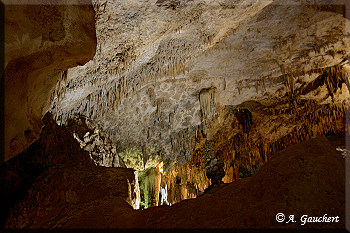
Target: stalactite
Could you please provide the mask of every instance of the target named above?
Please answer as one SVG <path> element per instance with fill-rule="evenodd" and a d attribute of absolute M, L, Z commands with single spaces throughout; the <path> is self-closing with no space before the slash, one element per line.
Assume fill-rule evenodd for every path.
<path fill-rule="evenodd" d="M 207 89 L 202 89 L 199 94 L 199 99 L 201 110 L 203 114 L 203 118 L 206 119 L 214 113 L 215 100 L 216 96 L 216 88 L 205 88 Z"/>

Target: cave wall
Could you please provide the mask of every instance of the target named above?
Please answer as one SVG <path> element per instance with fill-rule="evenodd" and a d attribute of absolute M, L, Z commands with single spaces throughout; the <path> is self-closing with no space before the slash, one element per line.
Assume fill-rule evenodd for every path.
<path fill-rule="evenodd" d="M 126 165 L 144 171 L 148 160 L 156 168 L 160 162 L 164 162 L 164 174 L 160 183 L 162 188 L 167 184 L 170 201 L 195 197 L 211 184 L 225 182 L 232 182 L 255 173 L 273 154 L 289 145 L 327 133 L 345 132 L 344 116 L 349 107 L 349 30 L 344 3 L 335 1 L 326 3 L 303 1 L 232 1 L 228 0 L 216 1 L 97 1 L 93 2 L 96 15 L 97 50 L 94 58 L 84 65 L 69 69 L 56 88 L 50 110 L 58 123 L 65 125 L 78 114 L 100 124 L 98 128 L 109 138 L 108 146 L 113 145 L 117 154 L 121 156 Z M 152 185 L 156 191 L 159 182 L 154 179 Z M 95 154 L 102 158 L 106 153 Z M 193 185 L 196 191 L 191 192 Z M 153 195 L 160 195 L 152 191 Z"/>
<path fill-rule="evenodd" d="M 126 1 L 94 1 L 60 2 L 53 4 L 40 0 L 33 5 L 20 0 L 16 5 L 7 3 L 5 15 L 5 124 L 5 160 L 9 159 L 23 150 L 37 138 L 43 124 L 40 119 L 49 109 L 57 123 L 67 127 L 83 149 L 89 152 L 90 157 L 98 166 L 135 168 L 138 172 L 125 169 L 126 182 L 122 181 L 123 197 L 133 208 L 138 208 L 141 194 L 144 208 L 162 204 L 165 188 L 167 205 L 202 195 L 209 186 L 230 183 L 253 174 L 277 152 L 291 145 L 328 133 L 346 132 L 345 114 L 349 109 L 349 21 L 345 18 L 343 5 L 321 5 L 303 1 Z M 53 182 L 62 175 L 62 183 L 48 183 L 46 192 L 35 186 L 30 188 L 28 199 L 18 205 L 19 209 L 34 201 L 37 206 L 32 216 L 23 219 L 35 218 L 50 211 L 48 206 L 57 201 L 74 205 L 85 201 L 83 180 L 66 178 L 85 173 L 81 167 L 81 174 L 70 171 L 54 174 Z M 116 181 L 120 173 L 102 167 L 98 178 Z M 65 187 L 47 198 L 43 197 L 54 185 Z M 118 194 L 119 186 L 111 185 L 113 195 Z M 36 198 L 36 192 L 45 194 Z M 19 220 L 20 224 L 33 224 Z"/>
<path fill-rule="evenodd" d="M 58 126 L 50 114 L 46 114 L 43 119 L 44 125 L 39 138 L 24 151 L 15 157 L 5 162 L 0 165 L 0 228 L 27 228 L 41 221 L 50 221 L 48 228 L 59 227 L 67 221 L 72 213 L 76 216 L 86 213 L 89 208 L 105 203 L 113 202 L 124 203 L 130 208 L 138 209 L 140 201 L 139 186 L 135 170 L 127 168 L 116 168 L 97 166 L 91 160 L 88 152 L 82 149 L 71 133 L 67 128 Z M 51 220 L 65 216 L 66 218 L 59 223 Z M 85 210 L 80 212 L 82 206 Z M 75 212 L 71 210 L 77 208 Z M 40 224 L 36 226 L 41 228 Z"/>
<path fill-rule="evenodd" d="M 8 227 L 27 228 L 37 229 L 42 228 L 64 228 L 69 230 L 119 228 L 147 228 L 151 229 L 160 228 L 168 229 L 176 228 L 181 231 L 186 228 L 199 229 L 210 228 L 214 229 L 228 228 L 232 229 L 255 228 L 263 229 L 270 228 L 296 228 L 302 231 L 306 229 L 325 228 L 342 232 L 346 223 L 345 192 L 345 158 L 336 148 L 344 145 L 344 136 L 337 136 L 322 136 L 291 146 L 284 150 L 279 152 L 253 176 L 247 179 L 242 179 L 233 184 L 228 184 L 215 192 L 206 194 L 199 198 L 185 201 L 169 206 L 148 209 L 143 211 L 133 210 L 127 197 L 127 192 L 126 178 L 133 184 L 132 169 L 96 167 L 92 170 L 89 166 L 78 166 L 73 163 L 75 169 L 53 169 L 53 176 L 45 176 L 35 183 L 23 205 L 17 205 L 8 221 Z M 65 132 L 66 137 L 60 137 L 62 151 L 67 150 L 66 157 L 82 159 L 81 154 L 88 160 L 88 153 L 81 150 L 69 132 Z M 300 217 L 306 213 L 310 216 L 320 216 L 320 210 L 326 212 L 328 216 L 339 216 L 339 222 L 308 223 L 301 225 Z M 276 213 L 283 211 L 287 215 L 294 214 L 297 222 L 287 224 L 276 222 Z M 44 142 L 49 138 L 58 138 L 50 131 L 46 131 L 45 137 L 39 141 Z M 54 153 L 58 151 L 50 142 L 47 146 L 52 148 Z M 67 147 L 67 139 L 72 143 Z M 74 153 L 68 152 L 75 148 Z M 61 126 L 60 134 L 64 132 Z"/>
<path fill-rule="evenodd" d="M 5 72 L 4 76 L 5 116 L 5 141 L 5 161 L 13 157 L 23 150 L 38 137 L 43 124 L 41 119 L 50 107 L 50 97 L 54 91 L 56 84 L 62 77 L 67 69 L 86 62 L 94 57 L 96 45 L 95 20 L 95 13 L 90 1 L 58 1 L 54 2 L 45 0 L 31 1 L 17 0 L 19 1 L 4 1 L 5 9 L 4 25 L 5 31 Z"/>

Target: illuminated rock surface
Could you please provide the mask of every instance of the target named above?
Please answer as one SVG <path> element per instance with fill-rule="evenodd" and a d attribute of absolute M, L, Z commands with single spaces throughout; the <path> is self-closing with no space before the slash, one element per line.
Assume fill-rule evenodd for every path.
<path fill-rule="evenodd" d="M 90 208 L 112 202 L 119 203 L 123 201 L 131 208 L 138 208 L 139 200 L 139 193 L 138 182 L 132 169 L 122 168 L 107 168 L 94 165 L 86 151 L 83 151 L 67 129 L 58 126 L 50 120 L 51 116 L 46 114 L 46 124 L 39 139 L 26 150 L 14 158 L 2 164 L 0 168 L 1 174 L 1 219 L 4 220 L 6 215 L 10 216 L 5 226 L 12 228 L 24 228 L 45 222 L 47 227 L 59 227 L 70 219 L 71 215 L 78 216 L 85 213 Z M 58 222 L 52 219 L 60 219 Z"/>
<path fill-rule="evenodd" d="M 330 132 L 345 132 L 344 116 L 349 104 L 349 75 L 350 67 L 346 59 L 349 54 L 349 33 L 347 29 L 348 20 L 343 17 L 341 8 L 335 6 L 324 9 L 318 5 L 308 6 L 297 1 L 209 1 L 143 1 L 114 1 L 108 2 L 94 1 L 96 16 L 97 49 L 95 57 L 85 65 L 68 70 L 68 74 L 57 86 L 50 110 L 59 124 L 65 125 L 77 115 L 82 115 L 95 124 L 108 140 L 94 157 L 96 161 L 112 160 L 116 157 L 129 161 L 126 166 L 141 171 L 156 167 L 163 161 L 164 171 L 161 184 L 168 184 L 171 203 L 199 195 L 212 184 L 229 183 L 254 173 L 273 154 L 289 145 Z M 152 190 L 159 190 L 157 178 L 153 175 L 152 186 Z M 93 132 L 98 128 L 93 126 L 89 130 Z M 108 152 L 113 147 L 113 155 Z M 104 162 L 109 167 L 112 162 Z"/>
<path fill-rule="evenodd" d="M 53 163 L 34 183 L 23 201 L 17 204 L 10 212 L 10 217 L 7 221 L 8 227 L 16 227 L 49 228 L 54 227 L 73 228 L 236 228 L 257 227 L 261 228 L 288 227 L 302 227 L 299 220 L 302 215 L 319 216 L 325 213 L 329 216 L 339 216 L 340 222 L 336 223 L 325 223 L 305 224 L 304 228 L 344 228 L 345 210 L 345 192 L 344 188 L 345 178 L 345 169 L 344 159 L 340 152 L 336 152 L 335 148 L 344 144 L 344 140 L 343 136 L 323 136 L 289 147 L 274 155 L 269 162 L 260 169 L 255 175 L 224 186 L 216 190 L 211 190 L 196 199 L 186 200 L 170 206 L 155 207 L 144 210 L 135 210 L 130 206 L 132 197 L 126 178 L 133 184 L 133 172 L 124 168 L 112 168 L 94 167 L 89 159 L 88 153 L 82 151 L 72 137 L 65 138 L 62 142 L 71 142 L 73 146 L 62 151 L 73 160 L 68 162 L 73 169 L 63 162 L 64 168 L 57 169 L 58 164 Z M 283 225 L 275 221 L 275 215 L 281 212 L 295 215 L 298 222 L 291 225 Z M 59 152 L 54 154 L 49 153 L 44 155 L 61 156 L 65 156 Z M 6 162 L 12 164 L 20 159 Z M 40 138 L 39 143 L 46 141 Z M 45 148 L 46 144 L 39 144 Z"/>
<path fill-rule="evenodd" d="M 7 226 L 30 227 L 277 227 L 274 215 L 287 209 L 297 215 L 309 211 L 307 214 L 321 214 L 314 210 L 324 208 L 329 214 L 340 215 L 344 225 L 344 136 L 349 134 L 349 119 L 345 120 L 350 101 L 350 65 L 348 59 L 350 52 L 349 7 L 345 7 L 346 1 L 310 1 L 296 0 L 143 0 L 122 1 L 93 0 L 91 5 L 81 9 L 63 5 L 52 17 L 56 23 L 44 24 L 42 31 L 36 36 L 22 36 L 22 46 L 27 47 L 26 37 L 34 49 L 23 50 L 7 50 L 5 80 L 10 83 L 6 91 L 6 160 L 23 151 L 39 134 L 41 125 L 40 119 L 49 110 L 54 120 L 78 148 L 74 150 L 85 155 L 87 169 L 98 175 L 93 180 L 101 191 L 82 205 L 80 192 L 90 193 L 94 191 L 87 187 L 80 187 L 89 176 L 83 164 L 73 171 L 64 166 L 61 172 L 50 172 L 47 186 L 35 177 L 41 177 L 41 173 L 29 178 L 27 190 L 33 190 L 24 199 L 16 198 L 19 202 L 11 210 Z M 63 190 L 65 197 L 54 197 L 54 204 L 64 199 L 72 212 L 64 212 L 69 217 L 55 216 L 55 208 L 41 212 L 45 205 L 35 199 L 34 191 L 46 196 L 45 191 L 67 176 L 77 177 Z M 43 65 L 40 61 L 45 60 L 41 53 L 52 52 L 59 59 Z M 27 151 L 5 164 L 17 174 L 15 165 L 8 165 L 29 156 Z M 324 135 L 335 135 L 340 145 L 328 142 Z M 166 203 L 173 206 L 151 208 L 145 212 L 133 210 L 138 207 L 145 209 Z M 38 140 L 50 148 L 56 148 L 42 137 Z M 32 53 L 43 59 L 36 61 L 30 60 Z M 34 202 L 40 212 L 26 206 Z M 50 8 L 33 8 L 48 14 Z M 29 215 L 23 217 L 23 208 L 31 210 Z M 277 200 L 276 193 L 283 193 L 283 199 Z M 44 46 L 35 46 L 40 37 Z M 21 96 L 12 91 L 17 85 Z M 72 9 L 62 16 L 61 9 Z M 47 47 L 60 42 L 62 47 Z M 18 13 L 29 14 L 25 7 Z M 97 220 L 87 224 L 89 217 Z M 48 36 L 45 24 L 52 32 Z M 7 27 L 13 31 L 13 24 Z"/>

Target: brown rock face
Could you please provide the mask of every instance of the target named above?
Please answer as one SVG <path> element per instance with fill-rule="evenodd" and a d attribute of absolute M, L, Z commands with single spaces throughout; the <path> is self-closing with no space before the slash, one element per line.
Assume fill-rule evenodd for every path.
<path fill-rule="evenodd" d="M 133 170 L 125 168 L 108 168 L 95 166 L 91 160 L 88 153 L 80 148 L 79 144 L 67 129 L 58 126 L 51 119 L 51 115 L 46 115 L 44 121 L 46 125 L 43 129 L 40 138 L 36 141 L 24 152 L 2 164 L 0 168 L 1 179 L 0 186 L 1 227 L 4 223 L 6 228 L 49 227 L 43 223 L 48 224 L 52 227 L 58 227 L 69 219 L 63 219 L 58 222 L 52 222 L 51 220 L 58 217 L 74 215 L 76 216 L 83 215 L 86 210 L 102 204 L 116 201 L 128 203 L 128 208 L 135 207 L 139 198 L 138 189 L 138 183 Z M 82 205 L 85 211 L 80 211 Z"/>
<path fill-rule="evenodd" d="M 81 115 L 96 125 L 81 133 L 81 145 L 92 154 L 96 163 L 105 166 L 112 166 L 120 154 L 128 166 L 141 171 L 147 168 L 147 161 L 152 160 L 148 168 L 164 163 L 164 173 L 161 179 L 161 188 L 168 187 L 171 203 L 200 194 L 211 184 L 232 182 L 255 173 L 276 152 L 296 143 L 328 133 L 344 132 L 346 127 L 343 119 L 349 108 L 350 93 L 349 30 L 347 1 L 262 0 L 250 1 L 213 0 L 175 1 L 113 1 L 95 0 L 96 20 L 97 50 L 93 59 L 84 65 L 69 69 L 61 78 L 56 88 L 50 110 L 58 123 L 68 126 L 70 121 Z M 105 140 L 101 141 L 97 134 L 104 134 Z M 154 179 L 151 186 L 160 183 Z"/>
<path fill-rule="evenodd" d="M 5 118 L 5 161 L 22 151 L 38 137 L 42 124 L 41 119 L 48 109 L 50 102 L 50 97 L 59 78 L 70 67 L 85 63 L 92 58 L 95 53 L 96 41 L 95 31 L 94 10 L 90 1 L 60 1 L 53 3 L 49 1 L 36 1 L 32 2 L 18 1 L 5 1 Z"/>
<path fill-rule="evenodd" d="M 208 192 L 196 199 L 188 200 L 170 206 L 154 207 L 143 211 L 131 209 L 129 197 L 126 192 L 125 179 L 131 179 L 132 172 L 122 168 L 91 168 L 87 165 L 79 166 L 75 162 L 74 168 L 50 170 L 49 175 L 41 175 L 30 189 L 26 198 L 13 209 L 7 223 L 7 227 L 49 228 L 53 227 L 68 228 L 204 228 L 333 228 L 341 229 L 345 226 L 345 192 L 344 188 L 345 178 L 345 161 L 341 154 L 334 149 L 338 146 L 344 144 L 344 136 L 335 136 L 329 137 L 322 136 L 290 147 L 278 153 L 253 176 Z M 339 216 L 339 222 L 327 223 L 308 223 L 301 225 L 301 216 L 306 214 L 312 216 Z M 281 212 L 288 216 L 294 214 L 296 222 L 291 224 L 277 223 L 276 214 Z M 75 149 L 79 145 L 73 142 Z M 83 158 L 78 156 L 79 160 Z"/>
<path fill-rule="evenodd" d="M 344 158 L 337 152 L 333 140 L 341 140 L 339 150 L 348 153 L 344 148 L 344 134 L 349 137 L 350 71 L 350 27 L 348 1 L 322 0 L 185 0 L 93 0 L 93 4 L 77 0 L 77 6 L 64 1 L 51 4 L 44 0 L 37 5 L 7 6 L 6 11 L 5 103 L 6 163 L 0 165 L 1 181 L 0 185 L 2 220 L 6 227 L 119 228 L 173 228 L 317 227 L 344 227 Z M 275 216 L 279 212 L 295 215 L 300 220 L 301 215 L 319 216 L 326 213 L 330 216 L 339 216 L 341 222 L 332 224 L 283 225 L 276 223 Z M 172 205 L 135 212 L 130 206 L 146 208 L 165 204 Z M 42 124 L 40 119 L 47 112 L 46 125 L 37 141 Z M 333 139 L 328 135 L 343 135 L 338 139 Z M 22 150 L 35 141 L 26 151 Z M 9 158 L 22 151 L 17 157 Z"/>
<path fill-rule="evenodd" d="M 335 144 L 331 143 L 326 137 L 322 136 L 290 147 L 278 153 L 253 176 L 225 186 L 213 194 L 209 193 L 196 199 L 183 201 L 170 207 L 158 208 L 151 208 L 139 214 L 134 218 L 133 224 L 127 227 L 174 228 L 277 228 L 283 227 L 290 228 L 344 228 L 345 220 L 345 161 L 340 154 L 335 151 Z M 312 216 L 323 216 L 326 212 L 328 216 L 339 216 L 339 223 L 311 223 L 301 226 L 300 217 L 305 214 Z M 294 214 L 297 222 L 289 225 L 276 222 L 276 214 L 282 212 L 287 216 Z M 344 137 L 339 137 L 337 142 L 344 145 Z"/>

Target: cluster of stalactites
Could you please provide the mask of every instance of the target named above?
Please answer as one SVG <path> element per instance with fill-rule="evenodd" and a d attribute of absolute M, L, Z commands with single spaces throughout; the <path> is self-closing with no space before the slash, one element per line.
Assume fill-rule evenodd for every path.
<path fill-rule="evenodd" d="M 287 94 L 290 96 L 303 95 L 308 93 L 311 88 L 315 89 L 319 86 L 326 85 L 328 92 L 329 96 L 333 97 L 336 92 L 340 88 L 343 83 L 345 83 L 350 93 L 350 82 L 349 77 L 343 67 L 344 64 L 338 64 L 333 66 L 322 68 L 318 68 L 312 69 L 305 71 L 290 71 L 288 72 L 282 69 L 283 73 L 282 75 L 274 77 L 271 75 L 261 77 L 253 81 L 249 79 L 246 79 L 238 81 L 236 86 L 239 94 L 241 94 L 243 88 L 248 88 L 255 87 L 257 95 L 260 92 L 264 93 L 266 91 L 266 87 L 267 83 L 278 83 L 283 82 L 287 90 Z M 313 81 L 307 84 L 300 81 L 300 77 L 313 75 L 315 74 L 319 76 Z M 296 82 L 300 83 L 301 87 L 296 87 Z"/>
<path fill-rule="evenodd" d="M 199 98 L 200 106 L 202 113 L 203 120 L 206 120 L 210 118 L 214 115 L 215 111 L 215 102 L 217 95 L 217 93 L 216 88 L 205 88 L 207 89 L 202 89 L 199 94 Z"/>
<path fill-rule="evenodd" d="M 193 154 L 193 150 L 195 146 L 195 139 L 200 126 L 193 126 L 195 127 L 187 128 L 183 129 L 177 132 L 172 133 L 170 136 L 171 154 L 177 157 L 177 160 L 179 164 L 183 164 L 187 162 L 191 159 Z"/>
<path fill-rule="evenodd" d="M 254 128 L 249 135 L 243 133 L 239 133 L 228 140 L 228 135 L 219 133 L 211 143 L 217 156 L 225 163 L 225 173 L 234 163 L 234 168 L 242 166 L 251 172 L 258 166 L 262 165 L 273 155 L 279 151 L 287 147 L 318 136 L 328 133 L 337 133 L 344 132 L 346 127 L 344 123 L 345 114 L 349 109 L 348 103 L 344 102 L 338 104 L 320 105 L 313 101 L 304 101 L 299 99 L 295 101 L 295 105 L 291 106 L 287 109 L 274 106 L 264 108 L 263 113 L 265 116 L 260 115 L 259 117 L 265 117 L 270 120 L 274 116 L 280 116 L 280 119 L 284 119 L 283 115 L 289 116 L 287 120 L 277 123 L 276 127 L 269 132 L 263 137 L 256 137 L 257 132 Z M 281 128 L 281 123 L 286 127 L 292 129 L 286 131 Z M 256 128 L 260 126 L 256 125 L 252 126 Z"/>
<path fill-rule="evenodd" d="M 136 58 L 129 53 L 125 53 L 116 55 L 115 59 L 111 59 L 108 64 L 112 62 L 123 61 L 121 65 L 117 65 L 114 70 L 104 69 L 104 73 L 99 74 L 100 66 L 94 72 L 89 69 L 85 75 L 89 86 L 92 86 L 94 91 L 87 95 L 72 112 L 64 114 L 59 108 L 61 100 L 68 87 L 73 92 L 76 87 L 69 83 L 75 81 L 70 79 L 67 84 L 67 71 L 59 80 L 53 96 L 53 111 L 55 112 L 56 120 L 60 119 L 59 121 L 64 123 L 69 115 L 74 115 L 74 112 L 82 114 L 92 119 L 103 117 L 107 112 L 115 112 L 122 103 L 123 99 L 127 98 L 143 87 L 144 83 L 152 82 L 156 83 L 157 79 L 169 76 L 174 77 L 180 74 L 184 74 L 189 71 L 194 54 L 202 49 L 200 46 L 195 46 L 186 42 L 186 40 L 179 40 L 171 39 L 159 47 L 157 55 L 152 58 L 149 62 L 138 67 L 133 67 Z M 110 77 L 107 83 L 101 83 L 101 77 Z M 168 54 L 169 50 L 172 53 Z M 88 78 L 90 75 L 92 78 Z"/>
<path fill-rule="evenodd" d="M 52 110 L 55 114 L 54 115 L 55 120 L 57 121 L 62 113 L 60 111 L 59 107 L 60 101 L 64 98 L 66 91 L 66 89 L 68 72 L 67 70 L 59 73 L 58 81 L 57 82 L 53 92 L 50 97 L 50 101 L 52 104 Z"/>

